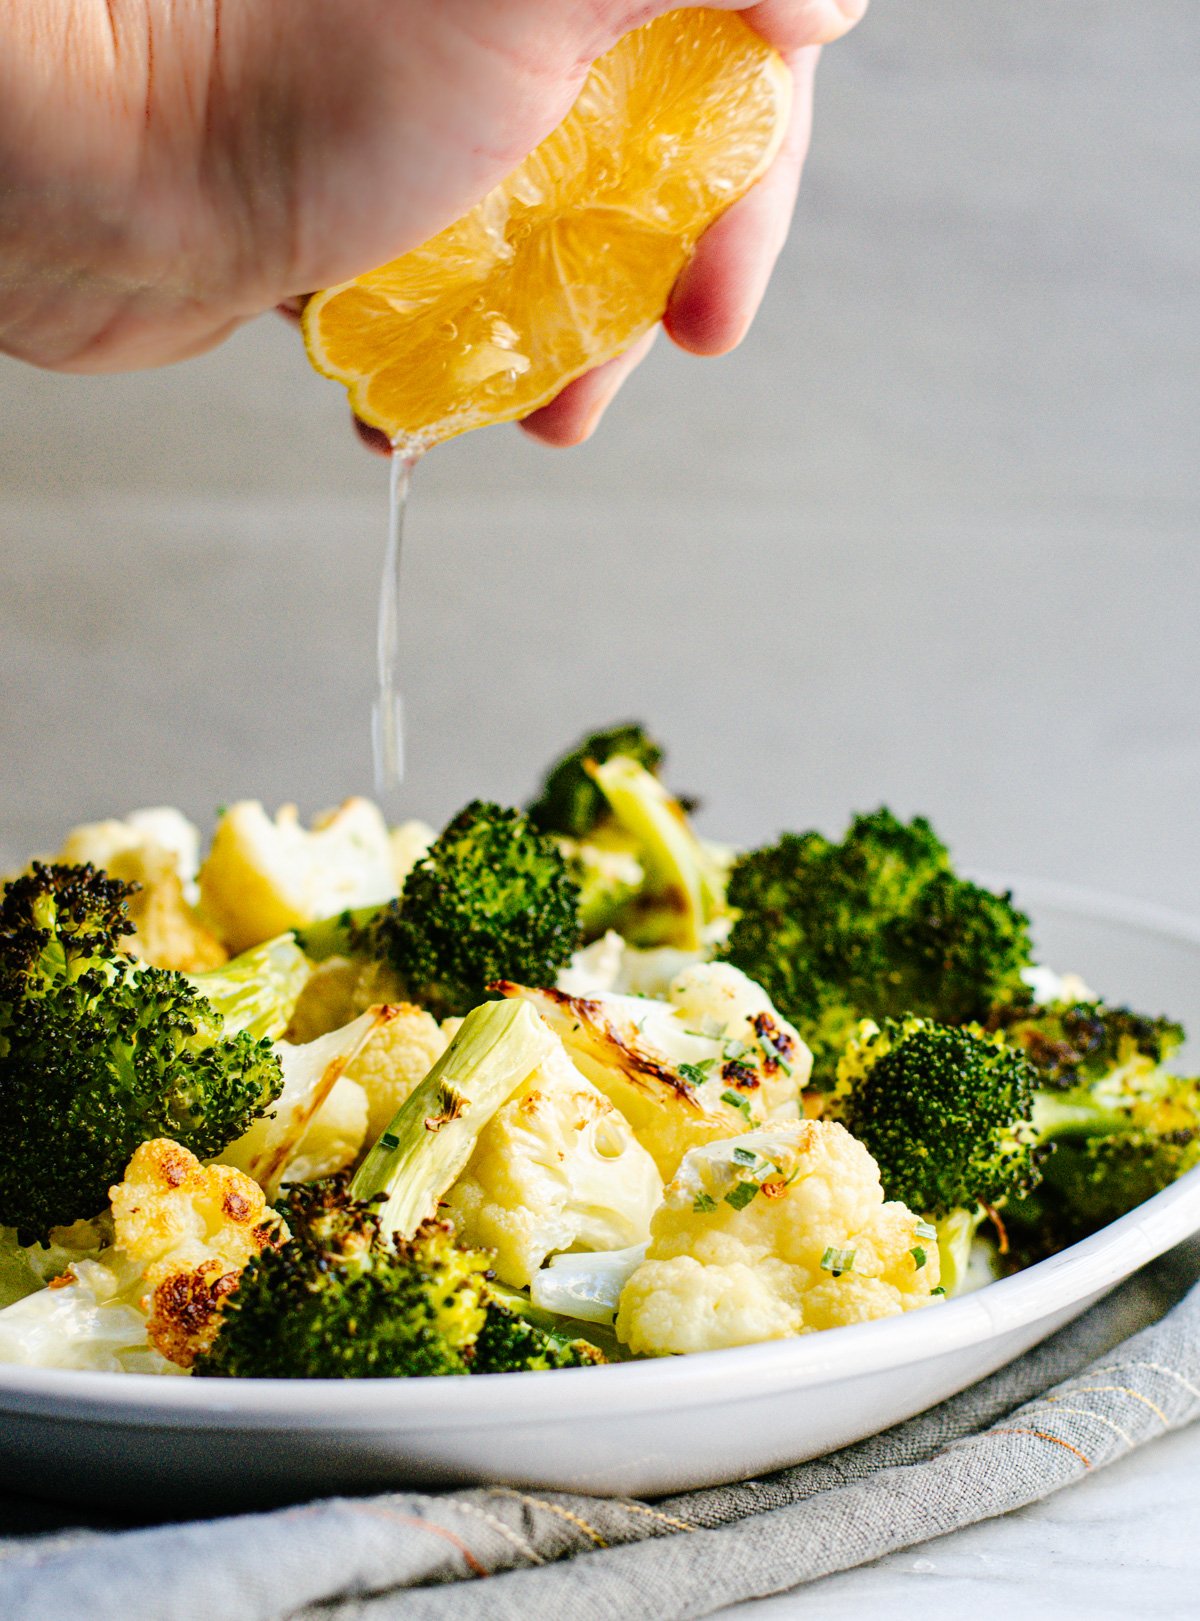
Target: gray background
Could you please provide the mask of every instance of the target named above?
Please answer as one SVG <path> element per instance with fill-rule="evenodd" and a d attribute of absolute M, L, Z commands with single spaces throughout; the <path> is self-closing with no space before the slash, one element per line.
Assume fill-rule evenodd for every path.
<path fill-rule="evenodd" d="M 786 825 L 839 827 L 851 810 L 880 802 L 929 813 L 970 864 L 1089 883 L 1193 909 L 1200 906 L 1196 430 L 1200 415 L 1199 33 L 1193 0 L 876 0 L 866 24 L 822 64 L 817 138 L 793 237 L 755 332 L 734 358 L 702 363 L 660 345 L 589 447 L 557 455 L 498 428 L 439 449 L 419 470 L 410 522 L 404 615 L 410 775 L 398 809 L 439 820 L 472 794 L 523 797 L 547 756 L 589 724 L 644 713 L 672 745 L 672 781 L 704 796 L 709 831 L 751 841 Z M 376 585 L 385 530 L 386 470 L 352 440 L 340 389 L 310 373 L 294 333 L 267 318 L 210 357 L 153 375 L 73 380 L 0 362 L 1 749 L 7 780 L 0 840 L 11 852 L 50 845 L 73 820 L 170 800 L 205 819 L 216 804 L 244 794 L 313 808 L 370 785 L 369 725 Z"/>

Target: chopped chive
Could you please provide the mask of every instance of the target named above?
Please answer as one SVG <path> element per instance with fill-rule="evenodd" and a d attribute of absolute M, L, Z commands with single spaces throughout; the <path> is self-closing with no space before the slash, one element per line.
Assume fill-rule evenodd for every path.
<path fill-rule="evenodd" d="M 758 1156 L 751 1150 L 741 1147 L 735 1147 L 733 1150 L 733 1159 L 739 1163 L 745 1165 L 753 1165 L 756 1161 Z"/>
<path fill-rule="evenodd" d="M 717 1062 L 713 1057 L 694 1064 L 685 1062 L 678 1065 L 678 1072 L 681 1077 L 693 1085 L 699 1086 L 704 1084 L 707 1079 L 707 1072 Z"/>
<path fill-rule="evenodd" d="M 856 1252 L 853 1248 L 841 1248 L 834 1246 L 828 1246 L 825 1250 L 820 1263 L 822 1269 L 828 1270 L 835 1278 L 853 1269 Z"/>
<path fill-rule="evenodd" d="M 914 1236 L 921 1239 L 932 1240 L 936 1239 L 936 1229 L 934 1225 L 925 1221 L 918 1221 L 915 1226 L 914 1231 Z"/>
<path fill-rule="evenodd" d="M 736 1210 L 741 1210 L 753 1200 L 759 1191 L 759 1187 L 754 1182 L 744 1181 L 739 1183 L 725 1195 L 725 1202 Z"/>
<path fill-rule="evenodd" d="M 693 1212 L 704 1214 L 710 1213 L 717 1208 L 717 1201 L 705 1193 L 699 1193 L 693 1203 Z"/>
<path fill-rule="evenodd" d="M 926 1265 L 927 1259 L 926 1251 L 922 1247 L 916 1246 L 910 1251 L 917 1269 L 921 1269 Z"/>
<path fill-rule="evenodd" d="M 946 1292 L 945 1288 L 939 1285 L 930 1291 L 931 1296 L 945 1296 Z"/>
<path fill-rule="evenodd" d="M 721 1094 L 721 1101 L 735 1108 L 741 1113 L 748 1124 L 754 1124 L 749 1100 L 732 1090 L 727 1090 Z"/>

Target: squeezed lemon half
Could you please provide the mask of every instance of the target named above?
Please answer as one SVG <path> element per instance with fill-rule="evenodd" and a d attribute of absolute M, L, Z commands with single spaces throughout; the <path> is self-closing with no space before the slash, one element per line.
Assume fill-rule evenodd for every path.
<path fill-rule="evenodd" d="M 427 446 L 479 426 L 520 418 L 549 401 L 573 378 L 621 352 L 662 317 L 672 286 L 704 229 L 764 174 L 782 142 L 791 100 L 791 78 L 780 56 L 735 14 L 685 8 L 668 14 L 628 35 L 595 63 L 569 115 L 553 133 L 469 213 L 416 249 L 370 272 L 313 295 L 304 310 L 303 329 L 310 360 L 320 372 L 347 385 L 354 413 L 395 440 Z"/>

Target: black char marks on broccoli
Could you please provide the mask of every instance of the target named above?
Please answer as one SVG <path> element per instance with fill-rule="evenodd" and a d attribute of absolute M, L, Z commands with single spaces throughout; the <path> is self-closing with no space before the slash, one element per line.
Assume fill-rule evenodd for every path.
<path fill-rule="evenodd" d="M 665 756 L 662 747 L 651 738 L 640 722 L 626 722 L 589 734 L 550 768 L 538 796 L 528 807 L 529 819 L 542 831 L 580 839 L 585 839 L 608 814 L 607 801 L 587 770 L 588 764 L 599 765 L 616 756 L 629 757 L 656 776 Z"/>
<path fill-rule="evenodd" d="M 954 874 L 944 845 L 924 817 L 904 824 L 885 808 L 856 818 L 840 844 L 814 832 L 784 835 L 776 844 L 743 855 L 734 865 L 728 895 L 736 918 L 722 954 L 760 984 L 814 1050 L 816 1076 L 828 1085 L 838 1054 L 861 1017 L 899 1017 L 909 1011 L 951 1025 L 985 1018 L 994 1004 L 1020 995 L 1020 972 L 1031 957 L 1028 921 L 1005 894 L 995 894 Z"/>
<path fill-rule="evenodd" d="M 868 1028 L 848 1046 L 839 1069 L 834 1111 L 877 1161 L 886 1197 L 901 1201 L 917 1212 L 937 1217 L 1022 1195 L 1037 1182 L 1040 1172 L 1032 1118 L 1034 1072 L 1020 1051 L 976 1028 L 940 1026 L 915 1017 Z"/>
<path fill-rule="evenodd" d="M 348 1197 L 349 1178 L 343 1175 L 292 1188 L 278 1207 L 291 1237 L 251 1262 L 224 1307 L 220 1330 L 212 1349 L 195 1363 L 195 1375 L 214 1377 L 352 1378 L 413 1377 L 533 1370 L 583 1365 L 604 1359 L 594 1347 L 542 1330 L 490 1295 L 490 1255 L 459 1243 L 449 1223 L 427 1220 L 408 1241 L 382 1233 L 375 1201 L 358 1202 Z"/>
<path fill-rule="evenodd" d="M 1169 1018 L 1144 1015 L 1125 1007 L 1115 1007 L 1094 1001 L 1043 1006 L 1020 1004 L 994 1008 L 988 1019 L 988 1029 L 1003 1031 L 1009 1041 L 1021 1045 L 1037 1071 L 1039 1087 L 1065 1089 L 1103 1079 L 1127 1060 L 1140 1057 L 1160 1066 L 1184 1041 L 1184 1027 Z"/>
<path fill-rule="evenodd" d="M 233 1142 L 276 1097 L 282 1087 L 282 1070 L 270 1044 L 242 1033 L 225 1039 L 222 1018 L 182 974 L 138 965 L 121 947 L 130 930 L 124 907 L 130 890 L 92 868 L 37 864 L 5 889 L 0 910 L 0 1221 L 40 1238 L 50 1227 L 97 1215 L 137 1147 L 155 1137 L 169 1137 L 206 1159 Z"/>
<path fill-rule="evenodd" d="M 402 897 L 378 913 L 363 929 L 358 943 L 366 953 L 389 963 L 398 973 L 409 996 L 441 1017 L 464 1014 L 487 998 L 489 985 L 506 978 L 534 985 L 551 984 L 579 942 L 578 891 L 555 840 L 538 832 L 520 811 L 475 800 L 451 821 L 406 879 Z"/>

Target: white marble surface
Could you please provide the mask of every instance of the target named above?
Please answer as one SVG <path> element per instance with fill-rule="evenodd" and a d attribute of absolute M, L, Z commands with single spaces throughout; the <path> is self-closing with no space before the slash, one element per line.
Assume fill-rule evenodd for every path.
<path fill-rule="evenodd" d="M 877 0 L 867 24 L 824 62 L 818 139 L 794 236 L 758 329 L 737 357 L 704 366 L 659 347 L 598 440 L 558 459 L 503 430 L 473 436 L 434 455 L 419 476 L 410 540 L 406 663 L 413 769 L 404 808 L 439 819 L 475 792 L 520 797 L 550 752 L 583 727 L 629 712 L 647 714 L 672 744 L 674 781 L 705 794 L 708 830 L 752 841 L 784 824 L 829 826 L 880 800 L 931 814 L 969 864 L 1069 880 L 1200 912 L 1200 510 L 1194 439 L 1200 418 L 1200 215 L 1194 199 L 1200 149 L 1195 1 Z M 76 819 L 168 799 L 201 816 L 240 794 L 316 807 L 366 785 L 375 581 L 383 546 L 384 475 L 351 441 L 338 389 L 312 378 L 288 329 L 263 321 L 206 360 L 148 377 L 49 378 L 0 361 L 0 855 L 48 846 Z M 1200 1582 L 1200 1432 L 1169 1438 L 1044 1504 L 741 1613 L 960 1620 L 971 1608 L 1018 1617 L 1174 1616 L 1195 1613 Z"/>
<path fill-rule="evenodd" d="M 1200 1604 L 1200 1555 L 1196 1531 L 1200 1510 L 1200 1430 L 1194 1427 L 1166 1437 L 1043 1502 L 789 1593 L 720 1612 L 720 1621 L 786 1621 L 802 1616 L 818 1621 L 853 1621 L 886 1616 L 897 1621 L 959 1621 L 976 1614 L 1022 1621 L 1167 1621 L 1195 1615 Z"/>

